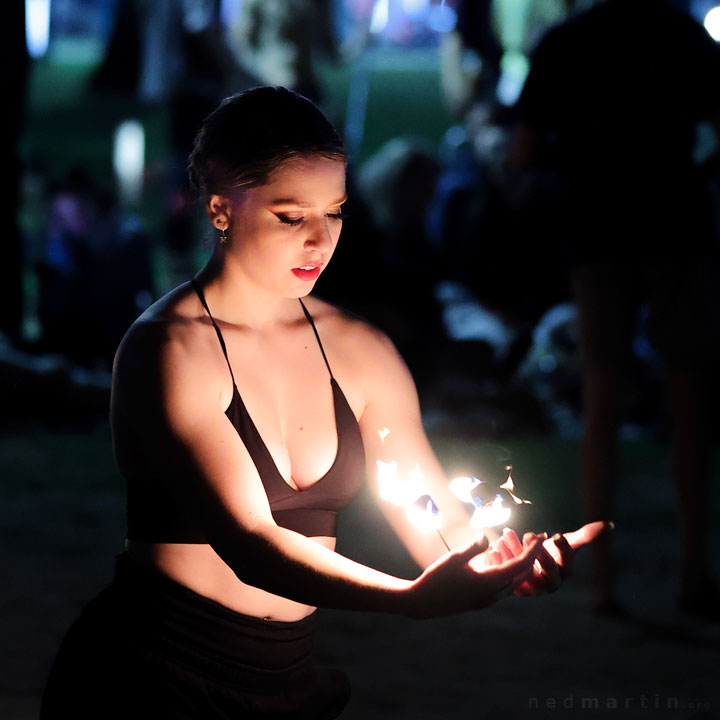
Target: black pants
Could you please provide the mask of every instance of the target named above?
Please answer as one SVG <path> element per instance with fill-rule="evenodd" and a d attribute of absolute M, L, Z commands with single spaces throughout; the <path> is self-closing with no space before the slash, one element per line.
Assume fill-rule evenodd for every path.
<path fill-rule="evenodd" d="M 115 579 L 112 584 L 91 601 L 69 630 L 55 660 L 43 696 L 41 720 L 96 718 L 218 719 L 243 718 L 284 718 L 326 720 L 338 717 L 349 700 L 349 683 L 341 671 L 316 669 L 310 664 L 315 620 L 312 616 L 297 622 L 267 621 L 237 613 L 133 562 L 127 555 L 118 556 Z"/>

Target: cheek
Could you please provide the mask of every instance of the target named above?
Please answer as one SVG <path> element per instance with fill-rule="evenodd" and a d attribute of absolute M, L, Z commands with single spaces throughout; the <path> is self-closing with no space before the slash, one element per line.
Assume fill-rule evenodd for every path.
<path fill-rule="evenodd" d="M 330 230 L 330 234 L 332 238 L 334 247 L 337 244 L 342 232 L 342 223 L 337 223 L 338 227 L 333 227 L 331 226 Z"/>

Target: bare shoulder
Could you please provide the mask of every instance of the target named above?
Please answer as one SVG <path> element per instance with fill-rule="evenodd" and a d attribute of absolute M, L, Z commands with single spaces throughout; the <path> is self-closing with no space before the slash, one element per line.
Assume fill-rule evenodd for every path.
<path fill-rule="evenodd" d="M 163 353 L 178 353 L 189 344 L 200 328 L 197 315 L 189 307 L 186 285 L 181 285 L 158 300 L 145 310 L 135 321 L 128 330 L 119 346 L 115 359 L 114 372 L 121 373 L 131 368 L 147 367 L 148 371 L 157 364 Z"/>
<path fill-rule="evenodd" d="M 344 361 L 368 372 L 379 365 L 394 364 L 404 364 L 391 339 L 381 330 L 366 320 L 326 301 L 311 296 L 303 300 L 315 321 L 322 338 L 327 337 L 332 343 L 334 351 L 341 354 Z"/>
<path fill-rule="evenodd" d="M 412 409 L 416 409 L 417 397 L 414 382 L 408 368 L 392 341 L 384 332 L 367 321 L 326 302 L 313 298 L 308 298 L 306 304 L 316 322 L 319 334 L 323 340 L 334 373 L 359 419 L 368 415 L 368 409 L 380 405 L 394 404 Z"/>
<path fill-rule="evenodd" d="M 160 399 L 163 389 L 175 387 L 181 388 L 184 377 L 194 377 L 194 387 L 213 387 L 214 379 L 222 376 L 222 357 L 218 358 L 217 337 L 189 284 L 185 283 L 171 291 L 153 304 L 132 324 L 119 346 L 113 366 L 113 406 L 121 405 L 128 410 L 138 402 L 144 407 L 155 398 Z"/>

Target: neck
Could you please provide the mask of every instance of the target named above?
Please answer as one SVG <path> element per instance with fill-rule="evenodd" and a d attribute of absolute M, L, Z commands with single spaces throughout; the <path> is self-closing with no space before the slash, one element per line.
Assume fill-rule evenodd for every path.
<path fill-rule="evenodd" d="M 269 292 L 252 281 L 238 264 L 233 262 L 220 247 L 216 246 L 206 265 L 197 273 L 196 279 L 204 290 L 205 297 L 215 318 L 231 324 L 248 327 L 257 330 L 267 329 L 275 325 L 286 323 L 296 317 L 299 310 L 299 304 L 296 299 L 280 297 Z"/>

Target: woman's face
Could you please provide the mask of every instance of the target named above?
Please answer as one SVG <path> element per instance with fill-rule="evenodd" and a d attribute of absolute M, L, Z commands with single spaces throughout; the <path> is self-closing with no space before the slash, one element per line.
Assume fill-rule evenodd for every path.
<path fill-rule="evenodd" d="M 226 259 L 236 264 L 248 280 L 272 294 L 288 298 L 302 297 L 309 293 L 334 252 L 342 226 L 341 206 L 346 199 L 344 163 L 318 156 L 308 156 L 284 165 L 272 174 L 267 184 L 240 193 L 232 204 Z"/>

